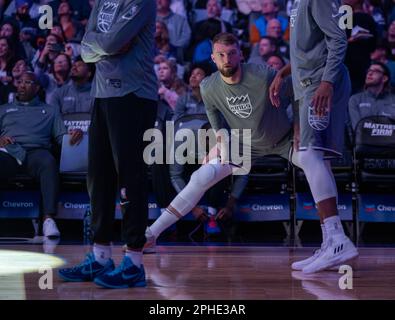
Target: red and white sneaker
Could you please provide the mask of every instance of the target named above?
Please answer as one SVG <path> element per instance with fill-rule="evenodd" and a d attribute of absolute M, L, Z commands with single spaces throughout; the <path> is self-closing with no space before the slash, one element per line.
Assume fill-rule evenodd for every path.
<path fill-rule="evenodd" d="M 149 227 L 147 227 L 145 234 L 146 239 L 147 239 L 145 244 L 143 248 L 143 253 L 156 253 L 156 238 L 152 233 Z"/>

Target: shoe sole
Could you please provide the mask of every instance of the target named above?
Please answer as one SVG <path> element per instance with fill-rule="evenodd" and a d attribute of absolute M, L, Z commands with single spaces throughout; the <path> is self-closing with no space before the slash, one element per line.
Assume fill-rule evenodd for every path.
<path fill-rule="evenodd" d="M 326 270 L 333 268 L 336 266 L 340 266 L 346 262 L 354 259 L 358 257 L 359 255 L 358 251 L 354 250 L 353 250 L 345 256 L 340 259 L 328 264 L 323 266 L 316 270 L 312 271 L 308 271 L 302 270 L 304 274 L 309 274 Z"/>
<path fill-rule="evenodd" d="M 58 276 L 63 280 L 69 282 L 91 282 L 94 280 L 92 279 L 93 280 L 87 279 L 83 279 L 69 278 L 59 273 L 58 272 Z"/>
<path fill-rule="evenodd" d="M 108 284 L 104 282 L 97 278 L 93 279 L 94 283 L 102 287 L 110 289 L 123 289 L 137 287 L 145 287 L 146 285 L 146 281 L 144 280 L 136 282 L 130 285 L 128 284 L 116 286 Z"/>

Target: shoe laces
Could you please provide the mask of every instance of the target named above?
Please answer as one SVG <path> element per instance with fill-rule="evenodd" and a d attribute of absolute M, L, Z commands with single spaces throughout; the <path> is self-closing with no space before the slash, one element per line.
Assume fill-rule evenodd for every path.
<path fill-rule="evenodd" d="M 80 268 L 89 265 L 89 267 L 92 274 L 92 265 L 95 261 L 95 258 L 93 253 L 87 253 L 86 256 L 85 260 L 79 264 L 71 268 L 71 271 L 76 271 Z"/>

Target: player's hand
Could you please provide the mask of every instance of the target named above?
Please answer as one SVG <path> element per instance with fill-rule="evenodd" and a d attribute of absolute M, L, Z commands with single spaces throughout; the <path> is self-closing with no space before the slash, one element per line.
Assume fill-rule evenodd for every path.
<path fill-rule="evenodd" d="M 70 138 L 69 143 L 70 141 L 70 145 L 79 145 L 83 138 L 83 133 L 81 129 L 73 129 L 69 131 Z"/>
<path fill-rule="evenodd" d="M 13 144 L 15 142 L 13 138 L 8 136 L 0 136 L 0 148 L 2 148 L 8 145 L 9 144 Z"/>
<path fill-rule="evenodd" d="M 192 213 L 197 220 L 201 222 L 204 222 L 208 220 L 208 214 L 203 209 L 199 207 L 196 207 L 192 209 Z"/>
<path fill-rule="evenodd" d="M 226 220 L 230 219 L 233 215 L 233 208 L 229 207 L 225 207 L 221 209 L 220 210 L 217 214 L 215 218 L 215 219 L 222 220 Z"/>
<path fill-rule="evenodd" d="M 324 116 L 325 114 L 329 112 L 332 105 L 333 91 L 333 84 L 329 82 L 323 81 L 322 81 L 319 86 L 315 93 L 312 101 L 312 105 L 314 109 L 314 113 L 320 117 Z"/>
<path fill-rule="evenodd" d="M 277 73 L 270 86 L 269 91 L 269 97 L 272 104 L 276 107 L 280 107 L 280 91 L 282 86 L 283 80 L 283 76 L 279 73 Z"/>
<path fill-rule="evenodd" d="M 220 158 L 221 154 L 220 150 L 217 144 L 216 146 L 214 146 L 204 158 L 202 162 L 202 164 L 207 164 L 210 160 L 218 158 Z"/>

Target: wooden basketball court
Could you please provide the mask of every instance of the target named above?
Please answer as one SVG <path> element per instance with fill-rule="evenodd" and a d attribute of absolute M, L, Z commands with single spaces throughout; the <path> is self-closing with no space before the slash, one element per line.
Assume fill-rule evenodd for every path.
<path fill-rule="evenodd" d="M 327 271 L 311 275 L 289 269 L 291 262 L 306 257 L 312 253 L 312 248 L 269 247 L 249 246 L 158 246 L 157 253 L 143 256 L 148 285 L 144 288 L 113 290 L 99 288 L 93 283 L 76 283 L 64 282 L 58 278 L 55 269 L 53 273 L 53 289 L 41 289 L 43 277 L 50 275 L 43 270 L 41 274 L 37 271 L 23 274 L 12 274 L 0 275 L 0 299 L 14 299 L 89 300 L 93 299 L 130 300 L 142 299 L 147 300 L 209 300 L 213 299 L 226 300 L 316 299 L 395 299 L 395 248 L 360 248 L 360 256 L 353 266 L 352 283 L 346 283 L 353 288 L 342 290 L 339 286 L 339 279 L 345 275 L 335 271 Z M 70 266 L 80 262 L 90 247 L 74 245 L 59 245 L 52 249 L 54 256 L 64 259 L 65 265 Z M 23 260 L 24 252 L 43 252 L 43 245 L 0 245 L 0 252 L 15 252 L 23 256 L 9 262 L 17 266 L 18 263 L 28 265 L 32 260 Z M 113 258 L 117 264 L 122 259 L 121 247 L 113 247 Z M 52 254 L 44 257 L 52 258 Z"/>

